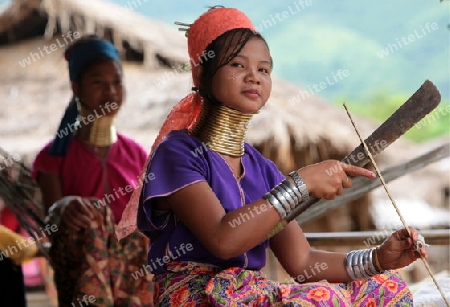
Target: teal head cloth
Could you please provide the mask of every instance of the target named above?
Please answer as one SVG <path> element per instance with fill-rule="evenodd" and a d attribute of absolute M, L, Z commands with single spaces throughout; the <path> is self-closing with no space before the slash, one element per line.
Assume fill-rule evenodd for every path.
<path fill-rule="evenodd" d="M 120 58 L 117 49 L 109 42 L 105 40 L 96 39 L 94 40 L 88 40 L 75 45 L 66 55 L 66 59 L 68 62 L 69 76 L 71 82 L 76 82 L 80 76 L 80 73 L 89 65 L 98 58 L 103 57 L 109 58 L 120 63 Z M 53 141 L 49 149 L 50 155 L 63 156 L 65 155 L 69 144 L 72 139 L 78 115 L 77 103 L 73 97 L 65 111 L 65 112 Z"/>
<path fill-rule="evenodd" d="M 118 52 L 114 45 L 109 42 L 105 40 L 90 40 L 77 45 L 66 55 L 66 59 L 68 62 L 69 74 L 71 83 L 78 80 L 81 71 L 89 64 L 97 58 L 103 56 L 120 62 L 120 60 Z"/>

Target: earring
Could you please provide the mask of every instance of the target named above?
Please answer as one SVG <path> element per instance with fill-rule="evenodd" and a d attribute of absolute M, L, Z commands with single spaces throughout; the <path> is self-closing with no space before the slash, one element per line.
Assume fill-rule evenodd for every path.
<path fill-rule="evenodd" d="M 78 111 L 80 111 L 81 105 L 80 99 L 76 96 L 74 96 L 73 99 L 75 102 L 77 106 Z"/>

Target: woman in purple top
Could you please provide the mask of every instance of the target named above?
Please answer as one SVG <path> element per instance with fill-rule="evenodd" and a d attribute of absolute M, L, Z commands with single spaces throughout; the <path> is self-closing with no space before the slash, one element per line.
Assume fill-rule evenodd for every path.
<path fill-rule="evenodd" d="M 148 172 L 155 174 L 155 184 L 146 185 L 143 190 L 144 206 L 148 220 L 140 230 L 150 237 L 152 244 L 149 251 L 149 263 L 153 273 L 160 273 L 167 272 L 166 268 L 161 263 L 164 256 L 168 256 L 179 261 L 191 261 L 211 263 L 224 269 L 229 267 L 236 266 L 259 271 L 265 264 L 265 254 L 270 242 L 266 240 L 243 253 L 224 259 L 215 255 L 204 246 L 185 224 L 179 221 L 172 212 L 162 212 L 152 210 L 152 198 L 156 196 L 166 196 L 195 184 L 208 185 L 222 206 L 225 213 L 231 212 L 257 200 L 285 178 L 271 161 L 267 160 L 255 149 L 245 142 L 242 160 L 242 174 L 237 179 L 224 156 L 217 152 L 204 147 L 201 141 L 184 130 L 180 130 L 171 132 L 159 146 L 154 155 Z M 228 227 L 239 229 L 241 225 L 263 213 L 264 208 L 255 207 L 240 212 L 234 219 L 229 221 Z M 203 153 L 198 153 L 198 148 L 203 148 Z"/>
<path fill-rule="evenodd" d="M 212 8 L 187 28 L 189 56 L 191 56 L 194 91 L 179 103 L 168 117 L 155 144 L 145 173 L 155 178 L 133 196 L 123 216 L 124 223 L 118 227 L 124 229 L 131 223 L 135 196 L 139 194 L 139 208 L 137 212 L 137 225 L 151 240 L 146 271 L 154 274 L 154 302 L 156 306 L 378 306 L 408 306 L 412 304 L 412 297 L 405 283 L 393 269 L 408 265 L 420 257 L 419 252 L 426 257 L 426 251 L 414 249 L 418 234 L 414 229 L 397 231 L 377 248 L 349 252 L 348 254 L 313 250 L 295 220 L 268 240 L 272 229 L 294 208 L 303 204 L 309 195 L 330 200 L 352 185 L 349 176 L 376 177 L 373 173 L 365 169 L 330 160 L 294 171 L 285 178 L 273 164 L 243 140 L 249 119 L 264 106 L 270 95 L 272 62 L 267 44 L 245 15 L 237 10 L 226 8 Z M 285 283 L 268 280 L 259 270 L 264 266 L 267 246 L 271 248 L 282 266 L 295 280 Z M 340 171 L 330 176 L 325 170 L 339 166 Z"/>

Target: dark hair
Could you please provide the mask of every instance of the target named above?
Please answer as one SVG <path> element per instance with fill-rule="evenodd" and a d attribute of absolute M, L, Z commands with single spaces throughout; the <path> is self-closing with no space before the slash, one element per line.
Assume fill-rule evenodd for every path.
<path fill-rule="evenodd" d="M 228 31 L 218 37 L 208 45 L 204 53 L 208 55 L 212 53 L 214 56 L 200 63 L 203 69 L 200 77 L 198 90 L 200 95 L 211 102 L 215 101 L 215 100 L 212 94 L 212 79 L 216 72 L 223 66 L 228 64 L 232 59 L 236 57 L 250 39 L 255 38 L 262 40 L 269 50 L 269 47 L 265 39 L 258 33 L 246 28 L 241 28 Z M 273 66 L 273 61 L 271 57 L 271 66 Z"/>
<path fill-rule="evenodd" d="M 81 45 L 88 42 L 98 40 L 105 40 L 96 34 L 89 34 L 81 37 L 68 46 L 65 51 L 64 56 L 68 62 L 73 51 L 75 53 L 76 48 Z M 122 66 L 121 62 L 117 61 L 103 55 L 99 55 L 99 56 L 93 59 L 86 64 L 81 70 L 76 79 L 76 82 L 79 83 L 86 72 L 97 65 L 105 61 L 112 61 L 117 64 L 122 73 Z"/>

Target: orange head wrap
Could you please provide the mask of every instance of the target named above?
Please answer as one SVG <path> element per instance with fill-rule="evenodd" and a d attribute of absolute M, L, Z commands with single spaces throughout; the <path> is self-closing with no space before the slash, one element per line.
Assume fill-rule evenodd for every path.
<path fill-rule="evenodd" d="M 198 93 L 194 92 L 185 97 L 172 109 L 162 127 L 152 147 L 146 164 L 140 176 L 141 180 L 132 195 L 123 213 L 122 218 L 117 228 L 116 233 L 119 239 L 127 236 L 136 230 L 137 216 L 138 210 L 142 210 L 139 206 L 139 199 L 142 188 L 142 183 L 153 153 L 157 146 L 171 130 L 191 129 L 194 126 L 200 114 L 202 103 L 202 98 Z M 226 32 L 234 29 L 245 28 L 256 31 L 252 23 L 246 15 L 237 9 L 231 8 L 213 8 L 202 15 L 192 24 L 188 30 L 188 50 L 191 62 L 195 63 L 199 60 L 207 46 L 218 37 Z M 195 70 L 199 65 L 192 65 L 193 69 L 192 74 L 195 87 L 199 86 L 197 78 L 195 78 Z"/>

